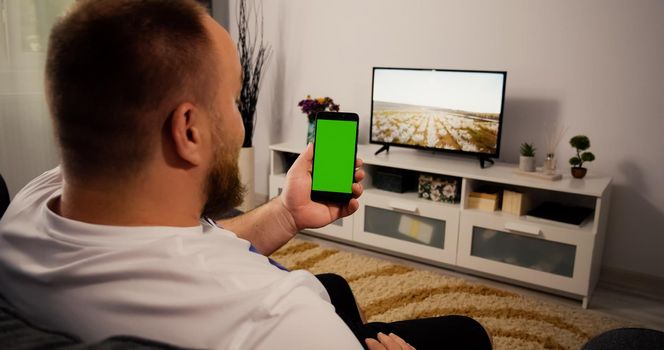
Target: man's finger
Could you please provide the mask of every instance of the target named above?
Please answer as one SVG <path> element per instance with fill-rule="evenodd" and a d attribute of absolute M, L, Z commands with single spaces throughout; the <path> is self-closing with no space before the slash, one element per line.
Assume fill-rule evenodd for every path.
<path fill-rule="evenodd" d="M 359 202 L 358 200 L 353 198 L 353 199 L 350 200 L 348 206 L 347 205 L 348 214 L 347 216 L 352 214 L 358 210 L 359 208 Z"/>
<path fill-rule="evenodd" d="M 399 350 L 403 349 L 401 347 L 395 340 L 381 332 L 377 333 L 377 337 L 381 344 L 385 346 L 387 350 Z"/>
<path fill-rule="evenodd" d="M 291 167 L 291 169 L 302 170 L 300 169 L 310 170 L 313 157 L 313 144 L 309 143 L 302 154 L 299 155 Z"/>
<path fill-rule="evenodd" d="M 360 182 L 364 179 L 365 175 L 365 174 L 364 170 L 360 169 L 359 169 L 355 171 L 355 173 L 354 178 L 355 182 Z"/>
<path fill-rule="evenodd" d="M 386 348 L 376 340 L 371 338 L 366 338 L 365 341 L 369 350 L 385 350 Z"/>
<path fill-rule="evenodd" d="M 352 186 L 352 197 L 355 198 L 359 198 L 363 192 L 363 188 L 362 184 L 358 183 L 353 183 Z"/>
<path fill-rule="evenodd" d="M 356 158 L 355 167 L 356 168 L 358 168 L 362 166 L 363 164 L 363 160 L 359 158 Z"/>
<path fill-rule="evenodd" d="M 354 213 L 359 209 L 359 202 L 357 199 L 353 198 L 346 204 L 339 208 L 338 209 L 338 213 L 339 217 L 346 217 L 353 214 Z M 334 212 L 330 212 L 335 218 Z"/>
<path fill-rule="evenodd" d="M 403 349 L 410 349 L 415 350 L 415 348 L 413 347 L 404 340 L 395 334 L 394 333 L 390 333 L 388 336 L 397 342 L 402 348 Z"/>

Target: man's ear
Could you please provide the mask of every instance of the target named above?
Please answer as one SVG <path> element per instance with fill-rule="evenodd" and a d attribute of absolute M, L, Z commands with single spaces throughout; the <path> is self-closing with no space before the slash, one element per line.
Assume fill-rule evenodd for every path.
<path fill-rule="evenodd" d="M 186 102 L 179 105 L 172 113 L 170 125 L 170 133 L 173 140 L 175 151 L 181 159 L 193 165 L 199 165 L 203 162 L 202 131 L 202 116 L 199 109 L 190 103 Z"/>

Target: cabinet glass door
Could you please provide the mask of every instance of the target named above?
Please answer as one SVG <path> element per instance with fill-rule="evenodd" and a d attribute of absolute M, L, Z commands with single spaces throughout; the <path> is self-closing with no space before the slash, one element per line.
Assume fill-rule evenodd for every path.
<path fill-rule="evenodd" d="M 493 275 L 525 282 L 531 284 L 563 291 L 578 295 L 587 295 L 589 286 L 590 263 L 591 255 L 583 252 L 592 251 L 594 236 L 587 232 L 539 222 L 534 222 L 511 216 L 467 210 L 462 212 L 458 245 L 457 264 L 462 267 Z"/>
<path fill-rule="evenodd" d="M 354 241 L 384 250 L 389 253 L 449 264 L 455 264 L 459 219 L 459 206 L 450 204 L 433 202 L 406 195 L 398 195 L 377 190 L 367 190 L 360 200 L 360 207 L 355 215 L 355 228 L 353 232 Z"/>
<path fill-rule="evenodd" d="M 364 231 L 405 241 L 429 246 L 439 248 L 444 248 L 445 232 L 445 221 L 375 207 L 366 205 L 364 219 Z"/>
<path fill-rule="evenodd" d="M 480 227 L 473 227 L 472 236 L 471 255 L 500 262 L 568 277 L 573 277 L 576 249 L 573 245 L 531 237 Z"/>

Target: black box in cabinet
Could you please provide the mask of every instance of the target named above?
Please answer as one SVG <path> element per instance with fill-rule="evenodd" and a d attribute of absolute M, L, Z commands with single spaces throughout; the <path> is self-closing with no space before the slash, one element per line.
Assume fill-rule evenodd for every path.
<path fill-rule="evenodd" d="M 414 172 L 402 169 L 390 168 L 379 168 L 374 171 L 372 183 L 375 188 L 393 192 L 401 193 L 409 191 L 414 191 L 417 187 L 417 176 Z"/>

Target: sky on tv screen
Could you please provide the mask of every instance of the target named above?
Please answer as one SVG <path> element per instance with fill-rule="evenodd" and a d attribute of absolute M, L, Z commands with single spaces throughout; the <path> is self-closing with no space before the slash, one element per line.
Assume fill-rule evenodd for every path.
<path fill-rule="evenodd" d="M 425 70 L 376 69 L 374 77 L 374 100 L 378 101 L 461 110 L 485 113 L 500 113 L 502 101 L 503 75 L 496 73 L 458 72 Z"/>

